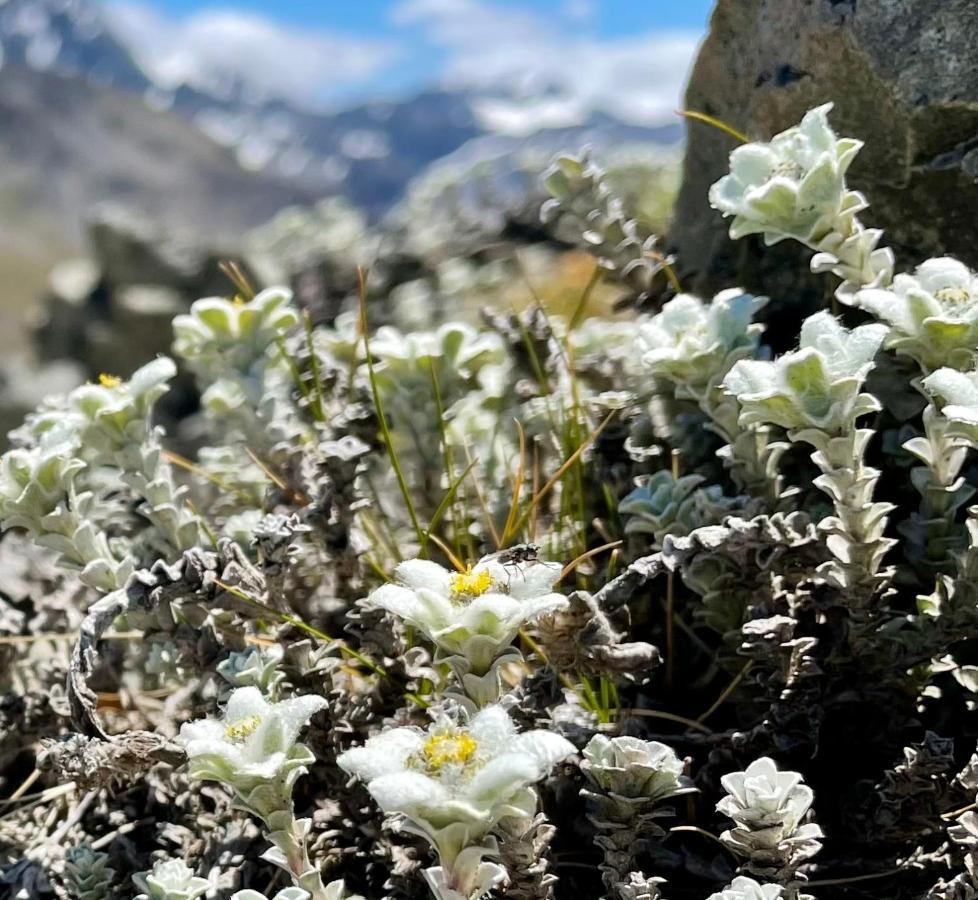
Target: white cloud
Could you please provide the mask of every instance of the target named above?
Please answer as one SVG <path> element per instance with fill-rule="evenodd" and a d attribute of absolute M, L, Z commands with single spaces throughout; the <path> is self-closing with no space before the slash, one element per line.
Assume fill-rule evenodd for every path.
<path fill-rule="evenodd" d="M 597 6 L 594 0 L 565 0 L 562 6 L 562 12 L 564 16 L 573 21 L 584 22 L 593 19 L 597 11 Z"/>
<path fill-rule="evenodd" d="M 700 36 L 697 31 L 659 30 L 613 38 L 584 37 L 567 22 L 585 20 L 595 9 L 590 0 L 569 0 L 563 7 L 564 16 L 547 18 L 487 0 L 400 0 L 391 13 L 395 24 L 421 27 L 425 40 L 448 56 L 443 79 L 447 84 L 481 89 L 490 95 L 476 107 L 486 126 L 519 135 L 544 127 L 571 124 L 591 112 L 606 112 L 636 124 L 660 124 L 673 119 Z"/>
<path fill-rule="evenodd" d="M 239 84 L 255 97 L 277 96 L 313 106 L 341 94 L 346 89 L 365 84 L 401 56 L 401 48 L 389 41 L 319 29 L 289 27 L 264 16 L 231 9 L 202 10 L 180 18 L 170 18 L 138 0 L 115 0 L 106 9 L 110 24 L 135 52 L 141 65 L 160 87 L 172 90 L 185 82 L 218 94 L 226 93 Z"/>

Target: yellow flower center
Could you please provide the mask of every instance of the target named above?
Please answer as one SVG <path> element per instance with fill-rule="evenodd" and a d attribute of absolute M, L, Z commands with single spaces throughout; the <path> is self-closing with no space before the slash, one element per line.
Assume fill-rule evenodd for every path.
<path fill-rule="evenodd" d="M 478 747 L 477 741 L 465 732 L 432 735 L 426 740 L 421 750 L 422 763 L 429 772 L 437 772 L 444 766 L 449 764 L 464 765 L 472 759 Z"/>
<path fill-rule="evenodd" d="M 951 306 L 962 306 L 966 305 L 972 301 L 971 294 L 965 289 L 961 287 L 947 287 L 936 292 L 935 297 L 942 303 Z"/>
<path fill-rule="evenodd" d="M 487 592 L 493 583 L 490 572 L 484 569 L 474 573 L 470 567 L 464 572 L 456 573 L 451 576 L 450 586 L 453 596 L 456 600 L 465 597 L 477 597 Z"/>
<path fill-rule="evenodd" d="M 120 377 L 106 373 L 101 373 L 98 377 L 99 384 L 104 387 L 109 388 L 114 388 L 118 387 L 122 384 L 122 380 Z"/>
<path fill-rule="evenodd" d="M 238 307 L 243 307 L 246 303 L 245 299 L 239 295 L 235 295 L 232 299 L 233 306 Z"/>
<path fill-rule="evenodd" d="M 236 743 L 243 741 L 248 737 L 255 732 L 261 723 L 261 717 L 258 715 L 252 715 L 233 723 L 229 723 L 225 729 L 226 738 Z"/>

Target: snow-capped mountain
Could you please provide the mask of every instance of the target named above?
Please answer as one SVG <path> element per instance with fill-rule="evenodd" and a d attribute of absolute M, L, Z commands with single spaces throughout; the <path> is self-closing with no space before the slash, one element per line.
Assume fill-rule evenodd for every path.
<path fill-rule="evenodd" d="M 271 207 L 280 193 L 284 202 L 339 192 L 377 216 L 403 195 L 407 183 L 432 162 L 456 151 L 471 139 L 489 135 L 506 124 L 504 112 L 514 105 L 497 97 L 432 89 L 400 101 L 367 103 L 337 112 L 316 112 L 259 90 L 230 71 L 194 69 L 194 76 L 179 84 L 160 78 L 151 65 L 141 65 L 137 51 L 128 47 L 125 30 L 93 0 L 0 0 L 0 159 L 12 138 L 7 110 L 11 93 L 19 96 L 20 143 L 33 139 L 29 131 L 39 129 L 36 141 L 58 141 L 43 121 L 62 90 L 75 104 L 112 105 L 117 130 L 100 114 L 91 117 L 85 134 L 107 172 L 101 188 L 110 198 L 114 193 L 111 176 L 116 151 L 123 154 L 147 126 L 168 133 L 177 144 L 185 139 L 187 125 L 223 150 L 202 154 L 223 171 L 207 186 L 218 209 L 227 190 L 240 191 L 242 183 L 260 183 Z M 570 124 L 564 115 L 555 130 L 570 147 L 598 137 L 599 142 L 644 139 L 670 144 L 678 139 L 679 127 L 647 129 L 628 126 L 608 116 Z M 40 156 L 58 155 L 65 179 L 92 154 L 65 135 L 55 154 L 40 148 Z M 203 143 L 186 137 L 186 151 L 173 150 L 179 157 L 194 156 Z M 138 201 L 140 188 L 123 177 L 120 193 Z M 36 107 L 25 117 L 31 93 L 36 92 Z M 247 218 L 247 210 L 235 210 L 232 219 Z M 253 204 L 258 214 L 267 207 L 264 201 Z M 105 134 L 97 135 L 99 120 L 105 124 Z M 526 116 L 519 126 L 526 132 Z"/>

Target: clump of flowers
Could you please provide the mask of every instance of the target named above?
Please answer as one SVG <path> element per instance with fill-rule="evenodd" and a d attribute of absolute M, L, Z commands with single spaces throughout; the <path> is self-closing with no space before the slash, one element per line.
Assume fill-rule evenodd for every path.
<path fill-rule="evenodd" d="M 168 461 L 164 458 L 160 431 L 153 421 L 153 409 L 177 371 L 171 359 L 160 358 L 139 369 L 128 381 L 104 375 L 99 384 L 84 384 L 64 397 L 50 398 L 15 434 L 17 445 L 0 459 L 0 514 L 6 527 L 24 528 L 38 543 L 56 550 L 65 562 L 80 569 L 84 582 L 105 592 L 122 586 L 133 569 L 137 553 L 147 553 L 124 539 L 109 540 L 106 517 L 122 513 L 108 498 L 122 489 L 130 491 L 136 501 L 134 510 L 152 524 L 154 533 L 142 536 L 149 552 L 161 549 L 175 554 L 196 544 L 200 538 L 199 519 L 186 504 L 186 489 L 178 485 Z"/>
<path fill-rule="evenodd" d="M 0 820 L 0 884 L 19 897 L 63 890 L 79 900 L 106 900 L 137 871 L 142 900 L 181 900 L 236 891 L 235 900 L 347 900 L 347 885 L 368 897 L 535 900 L 602 895 L 614 900 L 712 896 L 716 900 L 799 900 L 809 877 L 826 895 L 868 875 L 886 898 L 951 900 L 976 888 L 978 756 L 957 772 L 973 736 L 976 674 L 971 656 L 978 612 L 978 507 L 966 511 L 978 432 L 978 335 L 972 326 L 975 274 L 954 260 L 936 259 L 893 279 L 893 258 L 858 220 L 866 204 L 845 182 L 858 143 L 833 134 L 824 107 L 772 142 L 742 147 L 713 199 L 741 232 L 796 239 L 815 249 L 815 269 L 843 280 L 838 296 L 880 320 L 849 329 L 826 310 L 802 322 L 798 348 L 773 359 L 763 342 L 764 300 L 732 288 L 709 300 L 683 293 L 679 277 L 594 169 L 565 160 L 551 173 L 552 213 L 600 256 L 598 267 L 571 253 L 587 287 L 566 320 L 539 306 L 483 312 L 483 326 L 430 317 L 423 331 L 408 331 L 398 301 L 461 293 L 496 244 L 483 239 L 466 259 L 381 259 L 357 295 L 342 296 L 356 259 L 295 277 L 309 316 L 284 288 L 253 293 L 237 271 L 236 296 L 204 299 L 177 320 L 175 352 L 197 378 L 205 406 L 169 438 L 156 423 L 156 405 L 175 376 L 175 362 L 159 358 L 126 379 L 109 375 L 41 405 L 14 434 L 0 465 L 0 518 L 17 533 L 0 542 L 0 779 L 10 787 Z M 605 275 L 659 311 L 595 314 L 610 297 Z M 733 773 L 748 752 L 774 754 L 805 772 L 784 771 L 766 756 Z M 325 327 L 314 321 L 360 299 L 367 305 Z M 371 333 L 365 318 L 376 300 L 389 325 Z M 23 754 L 38 740 L 44 749 L 33 770 Z M 537 230 L 535 253 L 555 252 Z M 326 727 L 305 727 L 328 706 Z"/>
<path fill-rule="evenodd" d="M 643 362 L 652 375 L 667 379 L 675 385 L 680 395 L 698 399 L 736 360 L 755 355 L 763 326 L 752 322 L 755 313 L 765 305 L 767 299 L 753 296 L 737 289 L 729 289 L 718 294 L 709 303 L 689 294 L 680 294 L 670 300 L 657 315 L 642 322 L 639 327 L 639 346 L 644 350 Z"/>
<path fill-rule="evenodd" d="M 211 384 L 224 383 L 228 392 L 240 390 L 242 403 L 246 400 L 257 406 L 262 396 L 264 370 L 277 343 L 300 319 L 293 305 L 291 292 L 281 288 L 271 288 L 255 295 L 249 299 L 213 297 L 196 300 L 188 314 L 177 316 L 173 321 L 174 337 L 173 351 L 197 374 Z"/>
<path fill-rule="evenodd" d="M 410 727 L 390 729 L 370 738 L 364 746 L 346 751 L 337 760 L 342 769 L 364 780 L 371 795 L 385 812 L 402 816 L 407 827 L 428 839 L 438 854 L 440 865 L 424 872 L 431 888 L 437 898 L 480 896 L 504 880 L 506 870 L 483 859 L 496 854 L 496 845 L 490 834 L 504 817 L 533 818 L 538 802 L 532 785 L 543 777 L 556 762 L 573 754 L 575 749 L 566 739 L 547 731 L 518 732 L 509 714 L 499 705 L 489 705 L 468 720 L 441 715 L 426 730 Z"/>
<path fill-rule="evenodd" d="M 793 432 L 816 446 L 824 445 L 832 437 L 846 434 L 853 430 L 856 419 L 880 408 L 877 400 L 862 388 L 887 332 L 885 327 L 878 325 L 864 325 L 848 331 L 827 311 L 810 316 L 802 323 L 799 349 L 771 361 L 743 360 L 734 366 L 724 380 L 724 387 L 737 398 L 742 407 L 741 420 L 743 424 L 774 424 Z"/>

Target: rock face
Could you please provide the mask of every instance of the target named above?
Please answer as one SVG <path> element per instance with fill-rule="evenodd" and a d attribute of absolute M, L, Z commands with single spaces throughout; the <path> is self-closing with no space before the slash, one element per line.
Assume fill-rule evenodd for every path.
<path fill-rule="evenodd" d="M 713 115 L 752 137 L 766 139 L 798 122 L 807 109 L 831 100 L 836 104 L 830 120 L 839 133 L 860 138 L 866 143 L 850 173 L 850 185 L 866 194 L 872 206 L 861 218 L 868 225 L 885 229 L 885 239 L 905 266 L 932 255 L 949 254 L 978 267 L 978 2 L 974 0 L 718 0 L 709 32 L 691 76 L 685 107 Z M 783 298 L 790 295 L 793 317 L 823 304 L 826 284 L 804 274 L 809 253 L 788 244 L 764 251 L 758 242 L 730 243 L 720 216 L 708 206 L 707 188 L 726 172 L 728 155 L 736 142 L 724 132 L 690 121 L 683 183 L 670 236 L 679 252 L 688 287 L 704 292 L 738 283 Z"/>

